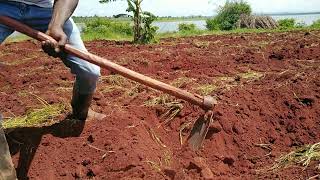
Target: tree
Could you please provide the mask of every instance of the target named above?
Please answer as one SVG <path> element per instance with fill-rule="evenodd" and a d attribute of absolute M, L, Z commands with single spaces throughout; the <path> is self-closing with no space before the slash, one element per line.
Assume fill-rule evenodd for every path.
<path fill-rule="evenodd" d="M 250 5 L 246 2 L 242 0 L 233 0 L 229 1 L 229 0 L 224 4 L 224 6 L 219 7 L 218 13 L 217 16 L 215 16 L 213 20 L 211 20 L 207 21 L 207 28 L 209 28 L 209 30 L 214 30 L 218 28 L 221 30 L 230 30 L 236 28 L 236 24 L 240 18 L 241 15 L 250 15 L 252 11 Z"/>
<path fill-rule="evenodd" d="M 143 0 L 127 0 L 128 5 L 127 12 L 132 12 L 133 14 L 133 18 L 134 24 L 133 28 L 134 34 L 134 42 L 139 43 L 148 43 L 154 40 L 154 35 L 156 32 L 156 27 L 151 26 L 151 23 L 157 18 L 152 13 L 148 12 L 142 11 L 141 6 L 141 2 L 142 4 Z M 98 2 L 103 3 L 107 3 L 109 2 L 116 1 L 118 0 L 101 0 Z"/>

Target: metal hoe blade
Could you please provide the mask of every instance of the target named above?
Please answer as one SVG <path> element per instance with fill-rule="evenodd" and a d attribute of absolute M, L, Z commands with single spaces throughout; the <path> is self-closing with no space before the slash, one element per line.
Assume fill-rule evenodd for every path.
<path fill-rule="evenodd" d="M 208 111 L 206 114 L 198 118 L 196 122 L 195 122 L 192 130 L 189 136 L 188 141 L 190 147 L 195 151 L 196 151 L 200 149 L 204 140 L 205 139 L 210 127 L 211 122 L 212 124 L 213 118 L 213 113 L 212 111 Z"/>

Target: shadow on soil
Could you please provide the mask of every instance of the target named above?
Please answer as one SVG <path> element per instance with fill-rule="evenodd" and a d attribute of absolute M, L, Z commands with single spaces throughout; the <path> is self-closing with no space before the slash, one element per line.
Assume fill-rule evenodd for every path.
<path fill-rule="evenodd" d="M 16 129 L 7 135 L 7 139 L 10 149 L 11 155 L 16 155 L 14 154 L 20 153 L 17 167 L 16 172 L 19 180 L 24 180 L 28 179 L 28 172 L 32 161 L 40 143 L 43 135 L 50 134 L 56 137 L 62 138 L 73 137 L 78 137 L 82 132 L 86 121 L 78 121 L 72 120 L 68 117 L 58 123 L 48 127 L 24 128 Z"/>

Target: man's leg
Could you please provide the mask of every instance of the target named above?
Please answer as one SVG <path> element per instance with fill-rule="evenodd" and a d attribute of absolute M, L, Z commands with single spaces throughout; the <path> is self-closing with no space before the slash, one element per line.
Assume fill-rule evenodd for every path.
<path fill-rule="evenodd" d="M 16 180 L 16 174 L 15 169 L 12 162 L 10 153 L 8 145 L 6 139 L 4 131 L 1 124 L 2 118 L 1 113 L 0 116 L 0 180 Z"/>
<path fill-rule="evenodd" d="M 16 174 L 14 166 L 12 162 L 10 153 L 8 145 L 6 139 L 4 131 L 1 124 L 2 118 L 1 113 L 0 116 L 0 180 L 16 180 Z M 20 19 L 20 13 L 18 6 L 14 3 L 0 2 L 0 15 L 3 15 L 8 16 L 15 19 Z M 0 24 L 0 45 L 10 34 L 14 33 L 12 32 L 14 31 Z"/>
<path fill-rule="evenodd" d="M 90 111 L 89 109 L 92 99 L 94 93 L 96 88 L 96 84 L 99 78 L 100 74 L 100 67 L 97 66 L 81 59 L 70 55 L 67 56 L 63 61 L 66 66 L 70 68 L 72 73 L 76 75 L 76 80 L 74 84 L 73 95 L 71 104 L 73 109 L 73 114 L 77 119 L 84 120 L 87 118 L 89 111 L 89 118 L 101 119 L 105 117 L 104 115 Z M 52 15 L 52 9 L 42 8 L 34 6 L 30 6 L 29 14 L 25 18 L 25 22 L 29 25 L 41 31 L 46 31 Z M 81 38 L 79 30 L 71 18 L 65 23 L 64 27 L 64 31 L 68 37 L 68 43 L 74 47 L 78 49 L 83 51 L 87 51 Z"/>

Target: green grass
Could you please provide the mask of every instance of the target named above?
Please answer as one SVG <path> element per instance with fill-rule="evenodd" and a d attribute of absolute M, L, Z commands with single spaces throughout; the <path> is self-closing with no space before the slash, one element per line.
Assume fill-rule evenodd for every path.
<path fill-rule="evenodd" d="M 81 38 L 82 36 L 83 41 L 87 41 L 102 40 L 109 40 L 126 41 L 131 41 L 134 39 L 130 36 L 125 36 L 120 34 L 114 33 L 103 34 L 96 32 L 91 32 L 89 33 L 82 33 Z"/>
<path fill-rule="evenodd" d="M 255 33 L 270 33 L 283 32 L 306 31 L 319 30 L 319 28 L 315 27 L 293 27 L 295 28 L 285 29 L 276 29 L 272 30 L 260 29 L 236 29 L 228 31 L 215 30 L 215 31 L 204 30 L 186 31 L 174 32 L 158 33 L 155 37 L 159 40 L 163 38 L 171 38 L 188 37 L 192 36 L 213 35 L 223 35 L 232 34 Z M 102 33 L 101 31 L 90 31 L 82 33 L 81 35 L 84 41 L 105 40 L 128 41 L 132 41 L 133 37 L 130 35 L 126 35 L 125 33 L 116 31 L 114 30 L 109 30 Z M 20 35 L 22 36 L 16 36 L 8 39 L 7 42 L 17 42 L 26 40 L 31 38 L 24 35 Z"/>

